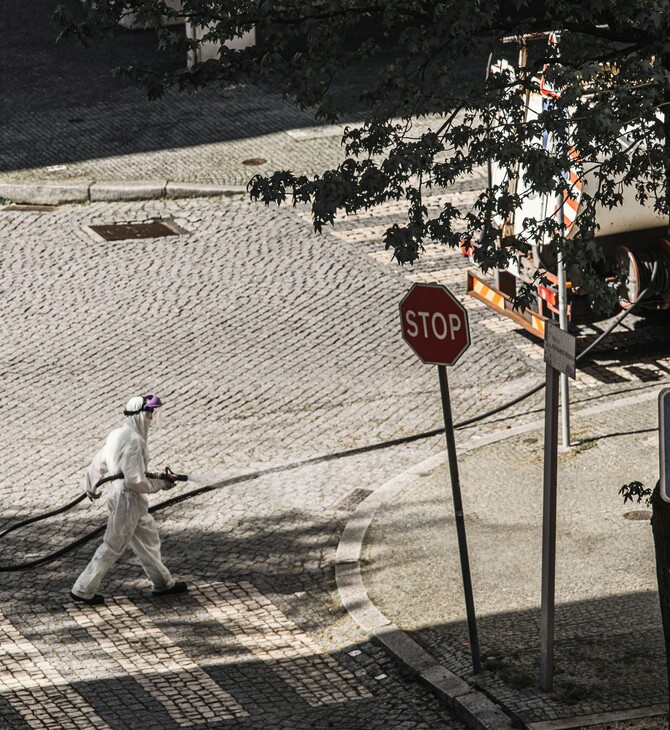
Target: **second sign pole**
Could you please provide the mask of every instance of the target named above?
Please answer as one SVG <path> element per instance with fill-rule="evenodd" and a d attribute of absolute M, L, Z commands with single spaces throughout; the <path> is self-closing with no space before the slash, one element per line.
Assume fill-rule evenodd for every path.
<path fill-rule="evenodd" d="M 559 374 L 564 373 L 574 378 L 576 374 L 576 342 L 574 336 L 561 330 L 555 324 L 547 323 L 545 329 L 544 358 L 546 366 L 545 420 L 543 503 L 542 561 L 541 614 L 540 637 L 540 688 L 547 693 L 553 690 L 554 661 L 555 595 L 557 510 L 557 467 Z"/>
<path fill-rule="evenodd" d="M 543 495 L 542 571 L 540 645 L 540 688 L 547 693 L 553 690 L 555 590 L 557 495 L 557 461 L 559 372 L 547 362 L 546 370 L 545 419 L 544 472 Z"/>
<path fill-rule="evenodd" d="M 481 670 L 480 652 L 471 578 L 460 484 L 448 383 L 446 367 L 438 364 L 438 369 L 449 466 L 461 567 L 467 616 L 473 671 L 477 675 Z"/>

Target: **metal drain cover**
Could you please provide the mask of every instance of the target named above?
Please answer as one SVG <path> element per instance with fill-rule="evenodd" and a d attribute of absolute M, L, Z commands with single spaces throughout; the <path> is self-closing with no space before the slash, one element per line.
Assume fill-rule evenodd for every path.
<path fill-rule="evenodd" d="M 372 493 L 372 490 L 369 490 L 360 488 L 356 488 L 352 492 L 345 496 L 336 503 L 335 508 L 336 510 L 352 511 Z"/>
<path fill-rule="evenodd" d="M 179 235 L 180 231 L 175 230 L 174 228 L 162 221 L 151 221 L 142 223 L 121 223 L 101 225 L 92 225 L 88 227 L 106 241 L 115 241 L 133 239 L 143 239 Z"/>
<path fill-rule="evenodd" d="M 5 210 L 14 211 L 39 212 L 49 212 L 54 211 L 56 207 L 55 205 L 41 204 L 8 204 L 1 209 Z"/>

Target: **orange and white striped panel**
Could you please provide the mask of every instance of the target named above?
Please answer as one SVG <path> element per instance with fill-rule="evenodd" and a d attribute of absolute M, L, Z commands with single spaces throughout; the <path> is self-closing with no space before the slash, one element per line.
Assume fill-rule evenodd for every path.
<path fill-rule="evenodd" d="M 480 296 L 484 298 L 495 307 L 501 310 L 505 310 L 505 300 L 503 296 L 478 279 L 474 279 L 472 290 Z"/>
<path fill-rule="evenodd" d="M 558 98 L 560 94 L 557 90 L 551 87 L 546 80 L 544 73 L 548 65 L 544 64 L 543 71 L 540 80 L 540 93 L 546 97 Z M 549 46 L 556 47 L 558 43 L 558 36 L 554 33 L 550 33 L 548 39 Z"/>
<path fill-rule="evenodd" d="M 569 171 L 567 177 L 570 187 L 570 191 L 563 192 L 563 224 L 566 230 L 569 230 L 576 220 L 579 208 L 583 186 L 582 180 L 579 174 L 580 158 L 578 153 L 573 147 L 570 151 L 570 155 L 574 162 L 574 166 Z M 559 207 L 557 204 L 554 215 L 558 215 Z"/>
<path fill-rule="evenodd" d="M 531 312 L 530 315 L 530 322 L 533 329 L 539 333 L 544 337 L 545 324 L 544 320 L 540 318 Z"/>
<path fill-rule="evenodd" d="M 580 175 L 581 160 L 579 154 L 575 148 L 571 146 L 570 153 L 573 163 L 566 176 L 570 186 L 570 191 L 563 194 L 563 224 L 567 232 L 571 228 L 577 217 L 582 193 L 583 185 Z M 546 68 L 545 64 L 540 81 L 540 92 L 545 99 L 544 109 L 551 99 L 560 97 L 560 91 L 551 87 L 545 80 L 544 72 Z M 556 34 L 550 33 L 547 41 L 550 46 L 556 47 L 559 39 Z M 549 135 L 545 132 L 544 143 L 546 148 L 549 144 Z M 557 204 L 553 214 L 557 217 L 559 210 L 559 205 Z"/>

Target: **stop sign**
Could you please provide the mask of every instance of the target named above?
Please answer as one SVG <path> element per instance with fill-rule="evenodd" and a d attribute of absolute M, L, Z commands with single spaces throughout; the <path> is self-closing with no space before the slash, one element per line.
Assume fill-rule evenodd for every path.
<path fill-rule="evenodd" d="M 400 307 L 403 337 L 424 363 L 442 365 L 453 365 L 470 345 L 470 339 L 467 312 L 453 294 L 444 285 L 415 283 L 400 303 Z"/>

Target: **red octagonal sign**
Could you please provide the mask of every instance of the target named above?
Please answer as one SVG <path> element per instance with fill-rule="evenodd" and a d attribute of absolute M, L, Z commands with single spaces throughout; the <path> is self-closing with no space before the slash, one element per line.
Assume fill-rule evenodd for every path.
<path fill-rule="evenodd" d="M 445 286 L 437 284 L 423 284 L 415 283 L 402 301 L 400 307 L 403 337 L 424 363 L 442 365 L 453 365 L 470 345 L 470 339 L 467 312 L 457 299 Z"/>

